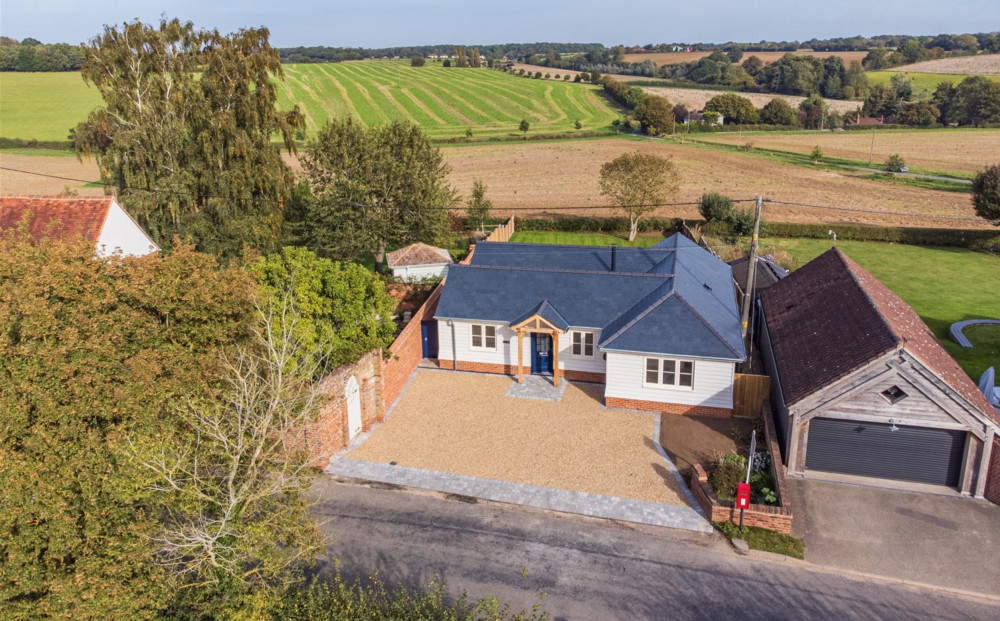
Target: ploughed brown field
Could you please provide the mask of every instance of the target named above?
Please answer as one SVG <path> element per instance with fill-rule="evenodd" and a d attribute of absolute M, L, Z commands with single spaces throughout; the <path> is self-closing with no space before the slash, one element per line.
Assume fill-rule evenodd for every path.
<path fill-rule="evenodd" d="M 989 165 L 1000 161 L 1000 130 L 996 129 L 964 130 L 875 132 L 873 165 L 881 165 L 891 154 L 899 154 L 910 168 L 953 173 L 975 173 Z M 731 134 L 701 134 L 696 139 L 713 142 L 740 145 L 750 142 L 756 147 L 808 154 L 818 144 L 826 157 L 856 160 L 867 163 L 872 143 L 872 131 L 798 134 L 758 133 L 740 136 Z"/>
<path fill-rule="evenodd" d="M 659 87 L 644 87 L 643 90 L 649 93 L 665 97 L 674 105 L 681 104 L 691 110 L 702 110 L 707 102 L 714 97 L 725 93 L 725 91 L 691 88 Z M 777 94 L 760 93 L 736 92 L 735 94 L 750 100 L 757 109 L 762 108 L 774 98 L 783 99 L 796 109 L 806 97 Z M 859 101 L 824 99 L 830 109 L 840 114 L 854 114 L 864 103 Z"/>
<path fill-rule="evenodd" d="M 484 180 L 497 215 L 504 215 L 504 208 L 526 207 L 532 210 L 516 212 L 520 215 L 568 214 L 583 215 L 610 215 L 612 210 L 594 208 L 608 203 L 597 188 L 600 165 L 622 153 L 638 149 L 672 157 L 682 180 L 677 202 L 697 201 L 703 192 L 720 192 L 735 198 L 752 198 L 758 194 L 774 200 L 921 215 L 917 216 L 867 213 L 810 207 L 767 205 L 765 217 L 773 221 L 872 224 L 876 225 L 981 228 L 989 225 L 975 217 L 968 194 L 932 190 L 865 179 L 857 176 L 782 163 L 753 155 L 700 147 L 688 140 L 630 140 L 622 138 L 450 146 L 441 148 L 451 170 L 451 183 L 467 198 L 475 178 Z M 0 165 L 82 179 L 97 179 L 97 170 L 93 162 L 80 163 L 73 157 L 0 154 Z M 102 190 L 56 179 L 3 172 L 1 194 L 58 194 L 67 187 L 85 194 L 100 194 Z M 662 208 L 657 216 L 698 218 L 696 206 Z M 759 134 L 741 139 L 764 147 Z M 958 222 L 933 216 L 959 216 L 970 220 Z M 825 134 L 802 135 L 813 144 Z M 287 157 L 295 170 L 302 170 L 293 157 Z M 553 207 L 569 207 L 573 209 L 549 210 Z"/>
<path fill-rule="evenodd" d="M 673 52 L 626 54 L 624 58 L 627 62 L 636 63 L 641 63 L 647 60 L 651 60 L 659 66 L 693 62 L 710 55 L 712 51 L 701 51 L 699 52 Z M 791 53 L 801 56 L 813 56 L 821 59 L 831 56 L 838 56 L 844 59 L 845 65 L 849 65 L 851 61 L 862 61 L 867 54 L 867 51 L 819 52 L 811 50 L 799 50 Z M 765 64 L 776 61 L 789 52 L 749 52 L 745 52 L 740 62 L 751 56 L 758 56 Z"/>
<path fill-rule="evenodd" d="M 1000 54 L 980 54 L 973 56 L 946 58 L 921 62 L 893 68 L 889 71 L 898 71 L 922 73 L 958 74 L 981 75 L 1000 75 Z"/>

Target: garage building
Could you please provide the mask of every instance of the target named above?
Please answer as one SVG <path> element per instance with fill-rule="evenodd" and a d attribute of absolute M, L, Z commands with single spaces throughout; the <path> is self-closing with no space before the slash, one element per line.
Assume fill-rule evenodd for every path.
<path fill-rule="evenodd" d="M 759 336 L 761 354 L 772 381 L 771 401 L 788 475 L 839 480 L 855 480 L 879 486 L 918 489 L 949 488 L 981 498 L 987 488 L 990 459 L 1000 433 L 1000 418 L 970 379 L 914 311 L 883 284 L 835 247 L 760 293 Z"/>

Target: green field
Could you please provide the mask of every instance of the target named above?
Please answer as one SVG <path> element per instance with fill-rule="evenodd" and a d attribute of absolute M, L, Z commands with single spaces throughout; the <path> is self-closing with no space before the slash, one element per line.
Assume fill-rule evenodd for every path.
<path fill-rule="evenodd" d="M 930 98 L 939 83 L 948 81 L 955 86 L 970 75 L 907 72 L 903 71 L 868 71 L 867 75 L 869 80 L 872 84 L 889 85 L 891 80 L 892 76 L 902 74 L 912 80 L 913 92 L 914 99 L 921 100 Z M 1000 76 L 986 75 L 986 78 L 1000 82 Z"/>
<path fill-rule="evenodd" d="M 352 116 L 368 124 L 383 124 L 394 120 L 411 121 L 423 127 L 431 137 L 441 139 L 462 137 L 470 126 L 475 137 L 519 136 L 518 125 L 522 118 L 531 123 L 529 134 L 576 133 L 575 122 L 579 119 L 583 131 L 605 131 L 618 114 L 601 95 L 597 86 L 551 80 L 539 80 L 513 76 L 486 69 L 444 68 L 435 62 L 415 69 L 406 61 L 366 61 L 339 63 L 283 65 L 286 80 L 278 85 L 279 107 L 286 110 L 296 103 L 305 114 L 310 134 L 331 118 Z M 89 111 L 102 103 L 96 91 L 86 86 L 77 72 L 51 73 L 0 73 L 0 137 L 45 140 L 66 140 L 69 129 L 85 119 Z"/>
<path fill-rule="evenodd" d="M 97 91 L 84 83 L 79 72 L 48 72 L 34 73 L 0 72 L 0 136 L 8 138 L 30 139 L 58 141 L 68 140 L 69 129 L 86 119 L 90 110 L 101 105 L 102 100 Z"/>
<path fill-rule="evenodd" d="M 952 322 L 975 318 L 1000 318 L 996 292 L 1000 290 L 1000 257 L 957 248 L 942 248 L 868 242 L 839 241 L 838 247 L 868 270 L 914 308 L 948 350 L 975 381 L 988 366 L 1000 366 L 1000 328 L 989 326 L 970 327 L 967 334 L 975 347 L 963 349 L 949 339 L 948 330 Z M 788 267 L 797 268 L 830 248 L 830 240 L 771 238 L 762 238 L 763 253 L 782 251 L 788 255 Z M 605 245 L 613 242 L 623 244 L 623 240 L 608 235 L 592 234 L 524 232 L 516 234 L 512 241 Z M 639 237 L 636 244 L 647 246 L 661 240 L 654 237 Z"/>
<path fill-rule="evenodd" d="M 574 133 L 576 119 L 582 123 L 581 131 L 606 129 L 618 114 L 605 102 L 596 86 L 517 77 L 486 69 L 446 68 L 432 61 L 423 67 L 412 68 L 407 61 L 362 61 L 326 64 L 284 65 L 285 80 L 279 87 L 279 105 L 286 108 L 297 102 L 306 115 L 309 132 L 314 131 L 332 117 L 354 116 L 369 125 L 399 120 L 418 123 L 434 138 L 462 137 L 469 126 L 476 136 L 517 135 L 520 119 L 527 119 L 531 125 L 530 133 Z"/>

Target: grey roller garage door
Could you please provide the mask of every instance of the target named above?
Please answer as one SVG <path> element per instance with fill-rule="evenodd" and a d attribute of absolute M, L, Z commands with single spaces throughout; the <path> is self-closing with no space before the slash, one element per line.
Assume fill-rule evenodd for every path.
<path fill-rule="evenodd" d="M 896 431 L 891 430 L 890 425 L 819 418 L 815 418 L 809 423 L 806 468 L 812 470 L 920 482 L 954 487 L 958 485 L 966 433 L 962 431 L 903 426 L 898 426 Z"/>

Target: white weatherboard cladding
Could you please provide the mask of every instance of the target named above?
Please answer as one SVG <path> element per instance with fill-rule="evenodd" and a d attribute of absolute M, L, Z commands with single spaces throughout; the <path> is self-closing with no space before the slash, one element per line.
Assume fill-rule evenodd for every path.
<path fill-rule="evenodd" d="M 443 278 L 447 273 L 448 263 L 442 263 L 440 264 L 396 267 L 392 269 L 394 277 L 406 282 L 418 282 L 425 279 L 434 278 Z"/>
<path fill-rule="evenodd" d="M 481 322 L 485 325 L 497 325 L 497 347 L 495 351 L 471 348 L 471 325 L 475 322 L 439 320 L 438 339 L 439 343 L 438 356 L 439 360 L 455 360 L 457 351 L 457 361 L 498 364 L 517 365 L 517 334 L 506 325 L 489 322 Z M 571 336 L 569 332 L 559 335 L 559 369 L 587 372 L 604 373 L 604 361 L 600 351 L 592 358 L 579 358 L 571 355 Z M 532 353 L 530 333 L 525 332 L 523 339 L 523 365 L 530 367 Z M 595 344 L 599 336 L 599 332 L 595 332 Z"/>
<path fill-rule="evenodd" d="M 695 359 L 694 382 L 693 388 L 673 388 L 643 385 L 645 373 L 645 356 L 640 354 L 631 354 L 607 352 L 607 363 L 605 396 L 626 399 L 711 407 L 729 409 L 733 407 L 733 384 L 735 365 L 731 362 Z"/>

